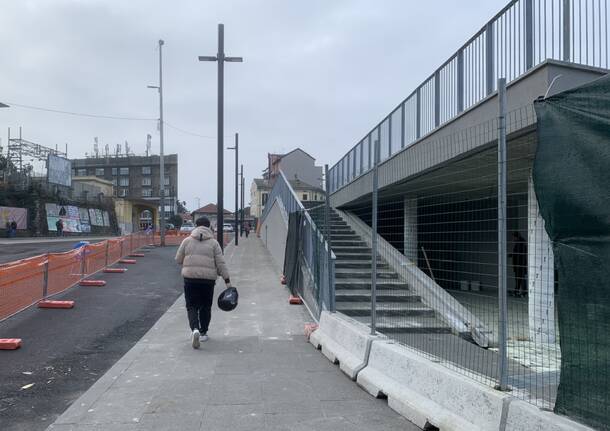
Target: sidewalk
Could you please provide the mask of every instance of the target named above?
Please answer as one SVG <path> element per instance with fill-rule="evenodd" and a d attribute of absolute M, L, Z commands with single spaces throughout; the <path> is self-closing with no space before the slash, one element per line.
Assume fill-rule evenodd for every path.
<path fill-rule="evenodd" d="M 52 243 L 66 242 L 93 241 L 101 241 L 107 239 L 114 238 L 117 236 L 64 236 L 60 237 L 54 236 L 56 237 L 27 237 L 5 238 L 0 238 L 0 245 L 29 244 Z"/>
<path fill-rule="evenodd" d="M 226 313 L 214 308 L 209 340 L 197 351 L 190 346 L 184 302 L 182 296 L 138 343 L 47 429 L 54 431 L 111 430 L 228 430 L 414 430 L 418 429 L 391 410 L 384 401 L 372 398 L 351 381 L 308 343 L 303 335 L 303 326 L 311 319 L 303 306 L 288 306 L 287 291 L 279 283 L 280 276 L 260 240 L 252 236 L 248 240 L 240 238 L 240 245 L 228 247 L 226 254 L 232 273 L 232 281 L 240 290 L 240 305 L 234 312 Z M 216 294 L 223 288 L 218 285 Z"/>

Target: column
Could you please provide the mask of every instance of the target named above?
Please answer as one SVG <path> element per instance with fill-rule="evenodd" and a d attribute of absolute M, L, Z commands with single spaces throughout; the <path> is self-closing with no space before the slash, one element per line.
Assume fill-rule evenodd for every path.
<path fill-rule="evenodd" d="M 530 340 L 538 342 L 551 343 L 556 342 L 554 302 L 554 258 L 552 244 L 545 229 L 545 223 L 540 213 L 531 176 L 528 182 L 528 308 Z"/>
<path fill-rule="evenodd" d="M 406 197 L 404 200 L 404 256 L 416 265 L 417 265 L 418 248 L 417 233 L 418 235 L 417 222 L 417 198 L 412 198 Z"/>

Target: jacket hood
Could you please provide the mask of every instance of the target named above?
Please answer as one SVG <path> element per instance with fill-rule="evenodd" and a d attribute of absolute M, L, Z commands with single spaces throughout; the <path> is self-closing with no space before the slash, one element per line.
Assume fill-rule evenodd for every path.
<path fill-rule="evenodd" d="M 193 231 L 192 230 L 190 236 L 197 240 L 204 240 L 213 239 L 214 235 L 211 229 L 207 227 L 203 226 L 198 226 L 200 227 L 196 227 Z"/>

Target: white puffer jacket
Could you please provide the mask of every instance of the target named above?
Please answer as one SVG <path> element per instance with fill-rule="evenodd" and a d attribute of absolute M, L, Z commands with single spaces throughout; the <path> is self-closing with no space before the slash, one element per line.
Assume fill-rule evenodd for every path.
<path fill-rule="evenodd" d="M 229 284 L 229 272 L 225 262 L 222 250 L 218 242 L 214 239 L 214 235 L 211 229 L 203 226 L 195 228 L 191 233 L 190 236 L 183 240 L 177 252 L 175 259 L 177 263 L 182 265 L 182 276 L 185 278 L 216 280 L 219 275 Z"/>

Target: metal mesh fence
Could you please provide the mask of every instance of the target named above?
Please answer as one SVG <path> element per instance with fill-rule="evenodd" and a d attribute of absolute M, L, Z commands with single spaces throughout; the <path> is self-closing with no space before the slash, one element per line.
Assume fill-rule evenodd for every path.
<path fill-rule="evenodd" d="M 402 181 L 378 190 L 376 253 L 372 248 L 374 215 L 372 186 L 358 200 L 333 211 L 331 226 L 331 244 L 336 257 L 336 310 L 370 325 L 374 314 L 376 330 L 430 358 L 479 382 L 495 387 L 502 383 L 516 396 L 544 408 L 552 408 L 555 400 L 561 360 L 557 322 L 556 274 L 553 263 L 552 248 L 539 213 L 531 178 L 531 171 L 536 148 L 535 113 L 530 105 L 507 114 L 506 202 L 505 247 L 499 256 L 498 119 L 493 120 L 442 138 L 443 144 L 458 156 L 434 169 L 427 169 Z M 500 256 L 506 261 L 507 314 L 501 314 L 500 277 Z M 418 156 L 429 161 L 445 154 L 438 145 L 428 145 L 429 151 L 419 148 Z M 393 165 L 389 162 L 380 168 L 380 175 L 387 175 Z M 372 280 L 373 259 L 376 263 L 376 281 Z M 502 337 L 502 320 L 506 325 L 507 338 Z"/>

